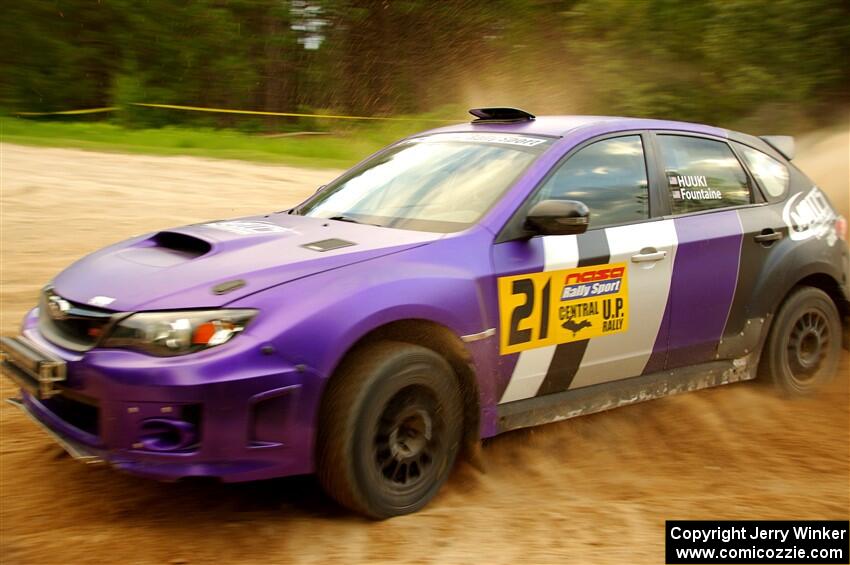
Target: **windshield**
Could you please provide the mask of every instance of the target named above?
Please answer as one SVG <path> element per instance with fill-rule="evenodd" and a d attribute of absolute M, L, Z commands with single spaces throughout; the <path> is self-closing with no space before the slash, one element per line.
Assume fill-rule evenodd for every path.
<path fill-rule="evenodd" d="M 372 224 L 386 227 L 447 233 L 464 229 L 474 224 L 502 195 L 505 191 L 553 140 L 547 138 L 493 133 L 444 133 L 416 138 L 403 142 L 357 167 L 324 189 L 293 212 L 301 215 Z"/>

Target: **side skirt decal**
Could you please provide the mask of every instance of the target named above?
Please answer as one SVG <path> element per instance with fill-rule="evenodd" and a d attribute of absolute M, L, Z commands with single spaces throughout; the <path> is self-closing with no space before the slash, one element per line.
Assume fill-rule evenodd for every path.
<path fill-rule="evenodd" d="M 509 403 L 498 406 L 498 432 L 550 423 L 662 397 L 752 379 L 756 376 L 755 357 L 751 355 L 731 361 L 718 361 L 680 368 L 674 371 L 664 371 L 622 380 L 614 381 Z"/>

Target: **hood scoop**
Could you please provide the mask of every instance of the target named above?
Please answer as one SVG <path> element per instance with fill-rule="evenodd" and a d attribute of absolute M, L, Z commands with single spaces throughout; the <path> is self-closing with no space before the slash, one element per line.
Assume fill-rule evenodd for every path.
<path fill-rule="evenodd" d="M 168 231 L 163 231 L 154 235 L 120 251 L 115 255 L 120 259 L 141 265 L 162 268 L 171 267 L 197 258 L 207 254 L 212 250 L 212 245 L 208 242 L 188 234 Z"/>
<path fill-rule="evenodd" d="M 212 246 L 209 242 L 188 234 L 170 231 L 163 231 L 154 235 L 149 241 L 153 242 L 157 248 L 171 251 L 181 255 L 187 259 L 193 259 L 204 255 L 212 250 Z"/>

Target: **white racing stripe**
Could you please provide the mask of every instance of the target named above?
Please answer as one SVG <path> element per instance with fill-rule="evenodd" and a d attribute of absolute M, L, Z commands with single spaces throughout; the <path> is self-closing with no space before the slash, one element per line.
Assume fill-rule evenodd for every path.
<path fill-rule="evenodd" d="M 627 263 L 629 316 L 627 331 L 593 339 L 589 342 L 578 371 L 570 385 L 572 389 L 640 375 L 651 355 L 662 321 L 669 293 L 677 243 L 677 238 L 673 219 L 605 229 L 612 263 L 623 262 Z M 641 252 L 645 247 L 668 253 L 661 261 L 646 263 L 632 263 L 631 257 Z"/>
<path fill-rule="evenodd" d="M 556 347 L 552 345 L 520 352 L 518 360 L 508 385 L 500 401 L 502 403 L 534 397 L 545 378 Z M 576 236 L 548 236 L 542 238 L 544 253 L 544 271 L 548 271 L 573 268 L 577 266 L 578 260 L 578 246 Z"/>

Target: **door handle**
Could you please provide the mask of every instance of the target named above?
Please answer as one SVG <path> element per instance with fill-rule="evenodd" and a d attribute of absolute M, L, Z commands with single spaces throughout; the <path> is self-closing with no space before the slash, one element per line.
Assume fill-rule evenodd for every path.
<path fill-rule="evenodd" d="M 755 236 L 754 235 L 754 240 L 760 243 L 771 242 L 776 241 L 782 239 L 783 235 L 781 232 L 775 231 L 771 229 L 768 229 Z"/>
<path fill-rule="evenodd" d="M 667 252 L 663 250 L 659 251 L 652 249 L 641 250 L 641 253 L 632 256 L 631 261 L 635 263 L 652 262 L 660 261 L 666 257 Z"/>

